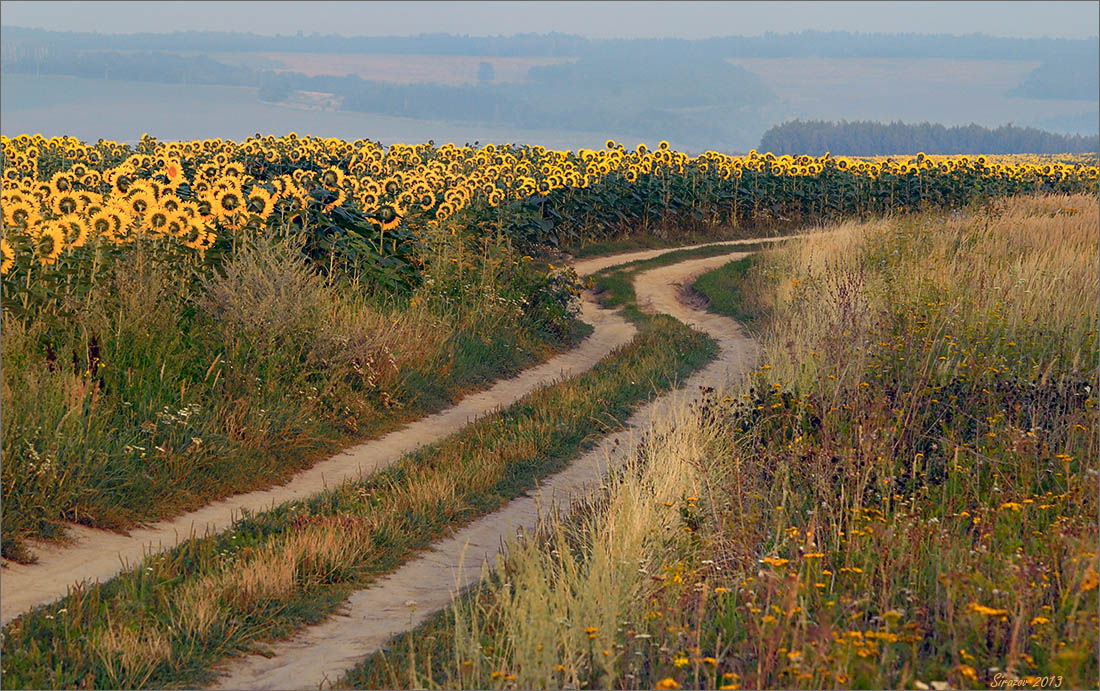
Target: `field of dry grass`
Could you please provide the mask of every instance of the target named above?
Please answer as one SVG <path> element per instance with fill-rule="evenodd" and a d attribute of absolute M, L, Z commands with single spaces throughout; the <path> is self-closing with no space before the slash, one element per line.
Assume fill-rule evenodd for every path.
<path fill-rule="evenodd" d="M 633 468 L 616 478 L 588 508 L 569 520 L 545 523 L 539 536 L 518 544 L 483 587 L 461 599 L 451 610 L 366 661 L 341 683 L 358 688 L 986 688 L 1003 678 L 1080 689 L 1097 684 L 1097 300 L 1098 222 L 1095 196 L 1013 199 L 971 214 L 932 215 L 844 224 L 825 234 L 775 250 L 742 276 L 740 309 L 757 314 L 763 364 L 744 387 L 714 393 L 656 431 Z"/>

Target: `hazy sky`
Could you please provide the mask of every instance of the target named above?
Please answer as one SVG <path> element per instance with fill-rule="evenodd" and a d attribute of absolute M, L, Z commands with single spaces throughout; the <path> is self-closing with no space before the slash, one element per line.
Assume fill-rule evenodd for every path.
<path fill-rule="evenodd" d="M 881 1 L 845 2 L 276 2 L 35 2 L 7 0 L 0 2 L 3 24 L 61 30 L 113 33 L 218 30 L 274 34 L 310 33 L 388 36 L 436 33 L 479 35 L 562 32 L 596 38 L 617 37 L 702 37 L 794 32 L 810 29 L 873 32 L 984 34 L 1011 37 L 1096 37 L 1100 23 L 1100 2 L 891 2 Z"/>

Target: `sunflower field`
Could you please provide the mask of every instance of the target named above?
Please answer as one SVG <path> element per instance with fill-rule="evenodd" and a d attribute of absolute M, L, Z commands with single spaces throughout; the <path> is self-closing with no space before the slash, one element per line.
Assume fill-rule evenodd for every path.
<path fill-rule="evenodd" d="M 710 151 L 695 157 L 671 150 L 664 141 L 652 152 L 644 144 L 631 151 L 610 140 L 604 150 L 552 151 L 540 146 L 383 145 L 363 139 L 352 142 L 290 135 L 258 136 L 239 142 L 219 140 L 159 142 L 147 135 L 136 145 L 23 135 L 1 140 L 4 308 L 23 314 L 78 291 L 131 245 L 140 244 L 163 265 L 194 269 L 199 276 L 235 249 L 244 238 L 271 227 L 304 229 L 307 253 L 320 267 L 348 267 L 373 285 L 395 290 L 408 289 L 421 280 L 422 243 L 427 233 L 444 225 L 451 232 L 503 235 L 526 253 L 547 245 L 572 247 L 638 230 L 661 233 L 747 226 L 769 227 L 931 207 L 957 207 L 976 200 L 1037 191 L 1068 193 L 1097 190 L 1097 157 L 935 157 L 857 159 L 829 156 L 727 155 Z"/>

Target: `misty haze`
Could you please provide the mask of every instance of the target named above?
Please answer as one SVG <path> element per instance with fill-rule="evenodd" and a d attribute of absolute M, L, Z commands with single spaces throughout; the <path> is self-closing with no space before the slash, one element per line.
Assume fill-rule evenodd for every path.
<path fill-rule="evenodd" d="M 973 36 L 809 32 L 753 38 L 596 40 L 563 34 L 484 38 L 438 35 L 403 37 L 282 36 L 199 33 L 109 36 L 32 30 L 4 25 L 2 32 L 2 133 L 9 136 L 25 132 L 135 142 L 145 132 L 162 139 L 227 138 L 302 130 L 317 136 L 354 139 L 364 135 L 384 143 L 537 141 L 564 148 L 597 147 L 606 139 L 651 143 L 662 138 L 685 151 L 717 150 L 732 153 L 758 148 L 767 130 L 788 121 L 867 121 L 933 125 L 1033 128 L 1057 135 L 1096 135 L 1100 54 L 1095 40 L 1013 39 Z M 1048 141 L 1041 153 L 1096 150 L 1092 138 Z M 994 153 L 1032 151 L 1007 142 Z M 929 153 L 964 153 L 928 143 Z M 916 153 L 875 149 L 863 153 Z"/>
<path fill-rule="evenodd" d="M 1096 689 L 1100 683 L 1100 131 L 1100 2 L 18 2 L 0 0 L 0 687 L 7 689 L 707 689 Z"/>

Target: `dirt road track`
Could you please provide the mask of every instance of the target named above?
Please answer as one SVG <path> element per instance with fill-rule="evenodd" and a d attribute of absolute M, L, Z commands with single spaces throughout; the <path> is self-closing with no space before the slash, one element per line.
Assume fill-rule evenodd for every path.
<path fill-rule="evenodd" d="M 511 404 L 538 387 L 585 371 L 617 347 L 629 342 L 635 334 L 634 327 L 612 311 L 600 310 L 588 300 L 582 304 L 582 319 L 593 326 L 595 331 L 578 346 L 512 378 L 499 381 L 490 389 L 469 395 L 450 408 L 415 421 L 383 437 L 354 446 L 295 475 L 287 484 L 217 500 L 199 509 L 122 534 L 75 525 L 69 527 L 67 544 L 32 541 L 30 545 L 37 554 L 38 563 L 25 565 L 6 561 L 0 577 L 0 623 L 5 624 L 31 608 L 61 599 L 74 584 L 104 582 L 147 556 L 167 550 L 194 535 L 200 536 L 226 529 L 243 510 L 260 511 L 285 501 L 304 498 L 349 479 L 365 476 L 390 464 L 408 452 L 448 436 L 475 419 Z M 660 255 L 671 250 L 655 249 L 576 261 L 574 267 L 582 277 L 610 266 Z M 735 245 L 760 241 L 750 239 L 706 244 Z M 676 309 L 674 305 L 663 305 L 660 311 Z"/>
<path fill-rule="evenodd" d="M 355 592 L 338 614 L 292 638 L 270 646 L 271 657 L 253 655 L 226 660 L 215 670 L 222 674 L 214 689 L 269 689 L 314 688 L 333 684 L 344 672 L 384 645 L 395 634 L 409 630 L 449 604 L 456 589 L 474 584 L 480 577 L 484 561 L 495 559 L 502 542 L 518 528 L 531 529 L 536 525 L 540 508 L 544 511 L 552 505 L 566 505 L 583 492 L 597 485 L 607 470 L 626 459 L 636 448 L 642 432 L 653 422 L 662 419 L 662 412 L 698 391 L 700 386 L 723 386 L 747 371 L 756 360 L 756 346 L 731 319 L 689 308 L 678 300 L 679 287 L 699 274 L 746 255 L 738 253 L 683 262 L 638 274 L 634 284 L 640 307 L 649 311 L 666 313 L 707 333 L 719 343 L 720 356 L 688 379 L 683 390 L 667 393 L 639 409 L 629 420 L 627 430 L 610 436 L 558 473 L 545 479 L 535 491 L 511 501 L 499 510 L 472 523 L 366 589 Z M 612 265 L 625 261 L 621 255 Z"/>

